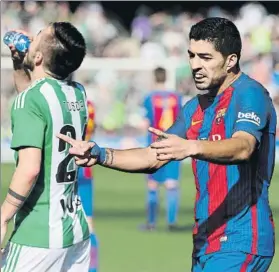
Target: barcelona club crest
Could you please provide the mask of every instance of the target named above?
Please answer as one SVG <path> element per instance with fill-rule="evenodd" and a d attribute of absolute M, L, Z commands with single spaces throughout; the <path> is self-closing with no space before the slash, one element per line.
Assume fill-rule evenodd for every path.
<path fill-rule="evenodd" d="M 220 124 L 224 117 L 226 112 L 227 108 L 222 108 L 224 109 L 220 109 L 217 113 L 216 116 L 215 121 L 217 125 Z"/>

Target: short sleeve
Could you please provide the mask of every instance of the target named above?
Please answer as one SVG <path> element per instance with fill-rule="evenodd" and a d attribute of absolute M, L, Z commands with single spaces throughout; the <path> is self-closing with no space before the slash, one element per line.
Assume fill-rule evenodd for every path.
<path fill-rule="evenodd" d="M 148 96 L 144 98 L 143 105 L 143 117 L 149 120 L 150 123 L 152 120 L 152 108 L 150 96 Z"/>
<path fill-rule="evenodd" d="M 23 92 L 17 96 L 12 109 L 12 130 L 13 134 L 12 138 L 11 147 L 12 149 L 17 150 L 23 147 L 33 147 L 42 148 L 44 140 L 44 133 L 46 124 L 42 114 L 39 106 L 34 98 L 33 94 Z"/>
<path fill-rule="evenodd" d="M 233 132 L 234 133 L 238 131 L 244 131 L 252 135 L 257 139 L 258 143 L 262 142 L 261 141 L 262 132 L 266 125 L 268 117 L 268 110 L 267 95 L 264 90 L 259 87 L 255 87 L 254 89 L 250 88 L 246 90 L 241 90 L 241 93 L 238 94 L 236 104 L 236 114 L 237 114 Z"/>
<path fill-rule="evenodd" d="M 185 114 L 187 110 L 186 105 L 181 109 L 181 110 L 177 118 L 173 124 L 166 132 L 168 134 L 173 134 L 185 139 L 186 137 L 187 125 L 186 127 L 187 122 L 186 119 Z"/>

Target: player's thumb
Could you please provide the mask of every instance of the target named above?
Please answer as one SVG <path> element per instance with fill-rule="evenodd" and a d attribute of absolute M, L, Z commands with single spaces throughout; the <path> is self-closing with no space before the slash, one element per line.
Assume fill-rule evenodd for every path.
<path fill-rule="evenodd" d="M 162 135 L 163 132 L 161 130 L 151 127 L 148 128 L 149 132 L 150 132 L 157 135 L 158 136 Z"/>

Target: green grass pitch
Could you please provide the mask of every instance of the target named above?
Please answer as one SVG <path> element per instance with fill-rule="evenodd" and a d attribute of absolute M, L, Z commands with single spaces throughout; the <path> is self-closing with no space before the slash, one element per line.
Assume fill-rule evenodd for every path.
<path fill-rule="evenodd" d="M 137 272 L 167 272 L 171 271 L 176 272 L 182 271 L 189 272 L 191 265 L 192 235 L 191 237 L 193 218 L 194 188 L 194 184 L 190 166 L 185 165 L 182 172 L 181 189 L 181 202 L 179 216 L 178 220 L 180 225 L 185 226 L 185 231 L 177 233 L 167 233 L 165 226 L 164 200 L 165 192 L 162 187 L 160 191 L 160 213 L 158 231 L 150 233 L 142 233 L 137 230 L 138 225 L 145 221 L 145 210 L 144 206 L 145 198 L 145 179 L 143 175 L 139 174 L 127 174 L 98 167 L 94 167 L 95 183 L 95 207 L 96 231 L 99 239 L 100 249 L 100 272 L 124 272 L 128 271 Z M 270 200 L 274 215 L 275 226 L 279 226 L 279 168 L 277 164 L 270 191 Z M 1 203 L 4 197 L 14 169 L 13 165 L 2 164 L 1 179 Z M 269 272 L 277 272 L 279 268 L 279 232 L 277 227 L 276 232 L 277 239 L 276 244 L 277 254 L 274 258 Z"/>

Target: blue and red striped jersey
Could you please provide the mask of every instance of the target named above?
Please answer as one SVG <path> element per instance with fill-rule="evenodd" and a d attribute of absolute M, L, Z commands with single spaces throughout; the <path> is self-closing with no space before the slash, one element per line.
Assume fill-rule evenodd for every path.
<path fill-rule="evenodd" d="M 257 147 L 249 161 L 237 164 L 222 165 L 201 160 L 192 159 L 192 167 L 196 186 L 195 223 L 193 232 L 194 246 L 193 256 L 199 256 L 218 251 L 240 251 L 263 256 L 272 256 L 274 252 L 274 227 L 272 215 L 268 199 L 268 191 L 273 173 L 275 156 L 276 113 L 268 92 L 256 81 L 242 73 L 236 81 L 222 93 L 210 99 L 207 95 L 199 95 L 186 103 L 174 124 L 167 132 L 175 134 L 186 139 L 193 139 L 213 141 L 228 139 L 237 131 L 244 131 L 254 136 L 257 141 Z"/>
<path fill-rule="evenodd" d="M 172 126 L 178 115 L 182 107 L 182 97 L 178 93 L 171 91 L 154 91 L 145 97 L 143 105 L 145 110 L 145 118 L 147 118 L 151 126 L 158 129 L 165 131 Z M 148 143 L 150 144 L 155 141 L 157 137 L 153 134 L 148 134 Z"/>

